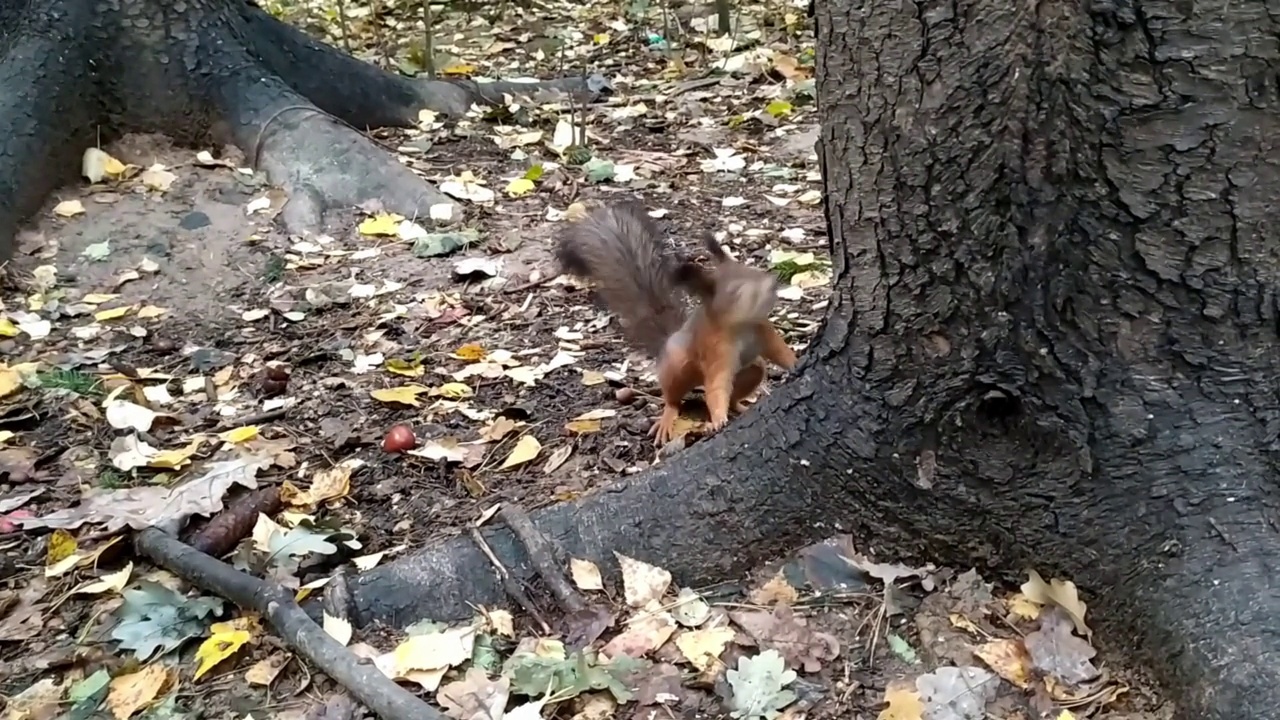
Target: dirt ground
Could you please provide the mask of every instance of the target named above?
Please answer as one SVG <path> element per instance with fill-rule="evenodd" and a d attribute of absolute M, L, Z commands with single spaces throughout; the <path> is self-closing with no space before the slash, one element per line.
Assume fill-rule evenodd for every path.
<path fill-rule="evenodd" d="M 103 618 L 120 607 L 119 587 L 67 594 L 132 562 L 133 577 L 162 577 L 117 545 L 68 572 L 49 574 L 61 540 L 18 521 L 78 507 L 83 493 L 176 485 L 244 449 L 273 456 L 257 482 L 314 486 L 340 466 L 344 486 L 308 511 L 359 538 L 361 556 L 385 552 L 382 562 L 459 532 L 499 501 L 534 509 L 619 480 L 659 460 L 646 434 L 658 408 L 649 359 L 629 350 L 590 294 L 558 274 L 549 250 L 567 210 L 627 198 L 642 199 L 678 243 L 692 251 L 709 231 L 744 261 L 790 275 L 776 317 L 799 354 L 820 324 L 829 274 L 810 92 L 812 35 L 794 7 L 778 18 L 749 3 L 742 14 L 767 39 L 719 52 L 724 58 L 751 52 L 746 71 L 703 78 L 714 46 L 689 54 L 682 76 L 640 28 L 663 28 L 652 19 L 620 32 L 618 9 L 566 9 L 543 27 L 577 27 L 584 58 L 613 72 L 617 96 L 585 111 L 593 152 L 614 164 L 615 178 L 597 183 L 576 166 L 545 169 L 534 190 L 513 198 L 508 183 L 555 156 L 542 144 L 501 148 L 492 120 L 374 134 L 434 182 L 470 172 L 497 194 L 492 204 L 467 203 L 468 223 L 481 240 L 455 253 L 425 258 L 398 235 L 369 234 L 372 214 L 356 209 L 333 219 L 327 237 L 290 238 L 273 216 L 280 198 L 229 149 L 211 148 L 213 159 L 154 136 L 132 136 L 103 148 L 112 157 L 143 170 L 159 164 L 175 176 L 163 192 L 141 175 L 62 188 L 20 238 L 2 299 L 14 330 L 0 344 L 9 369 L 36 362 L 0 409 L 0 504 L 0 687 L 16 717 L 50 717 L 47 705 L 13 700 L 51 676 L 63 692 L 101 668 L 131 678 L 143 665 L 107 639 Z M 980 587 L 970 576 L 933 570 L 896 575 L 857 556 L 855 540 L 815 547 L 716 594 L 733 610 L 779 570 L 802 592 L 785 603 L 837 643 L 839 651 L 811 664 L 793 686 L 809 718 L 913 717 L 911 708 L 886 699 L 899 684 L 946 665 L 979 666 L 973 647 L 1028 635 L 1036 626 L 1009 613 L 1021 596 Z M 315 712 L 336 685 L 295 660 L 265 687 L 246 679 L 246 671 L 285 651 L 268 633 L 193 683 L 195 640 L 184 645 L 165 691 L 189 716 L 160 701 L 150 716 L 302 717 Z M 1001 680 L 984 717 L 1035 717 L 1070 706 L 1077 717 L 1160 718 L 1170 713 L 1140 674 L 1103 657 L 1104 676 L 1079 703 L 1056 706 L 1033 680 L 1026 690 Z M 538 37 L 513 18 L 489 26 L 461 16 L 452 57 L 480 73 L 553 75 Z M 624 706 L 610 713 L 619 717 L 720 716 L 724 675 L 714 682 L 685 682 L 678 706 Z M 182 455 L 178 462 L 119 468 L 124 435 Z M 111 419 L 105 405 L 120 397 L 158 413 L 142 430 Z M 70 528 L 79 554 L 99 550 L 110 534 L 91 520 Z M 412 425 L 418 455 L 384 452 L 383 437 L 396 423 Z M 564 112 L 551 107 L 509 124 L 550 134 Z M 601 717 L 580 697 L 553 710 L 556 716 Z M 293 585 L 324 577 L 332 563 L 302 563 Z M 670 642 L 652 657 L 689 670 Z M 724 664 L 752 649 L 740 632 Z M 192 437 L 223 435 L 191 451 Z M 697 442 L 698 424 L 689 421 L 686 442 Z M 372 629 L 355 637 L 377 645 Z"/>

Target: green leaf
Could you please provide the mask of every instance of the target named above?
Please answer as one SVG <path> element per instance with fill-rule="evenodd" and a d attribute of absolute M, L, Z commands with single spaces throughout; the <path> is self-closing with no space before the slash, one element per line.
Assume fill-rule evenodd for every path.
<path fill-rule="evenodd" d="M 454 232 L 436 233 L 430 233 L 418 239 L 414 243 L 412 251 L 415 256 L 420 258 L 442 256 L 479 241 L 479 234 L 474 229 Z"/>
<path fill-rule="evenodd" d="M 329 532 L 319 532 L 300 525 L 283 534 L 273 531 L 268 540 L 269 553 L 272 558 L 283 557 L 296 557 L 314 554 L 330 555 L 337 552 L 337 547 L 326 539 L 333 533 Z"/>
<path fill-rule="evenodd" d="M 541 164 L 537 164 L 530 167 L 526 172 L 523 177 L 528 180 L 536 182 L 544 175 L 544 169 Z"/>
<path fill-rule="evenodd" d="M 887 634 L 887 643 L 892 652 L 905 662 L 911 664 L 919 664 L 920 661 L 915 651 L 906 640 L 893 633 Z"/>
<path fill-rule="evenodd" d="M 204 617 L 223 608 L 223 600 L 211 597 L 187 597 L 155 582 L 143 580 L 137 587 L 123 591 L 124 601 L 114 614 L 118 622 L 111 632 L 111 637 L 119 642 L 121 648 L 131 650 L 142 662 L 149 659 L 159 650 L 163 653 L 171 652 L 187 640 L 202 634 L 207 626 Z"/>
<path fill-rule="evenodd" d="M 765 111 L 770 115 L 776 118 L 788 115 L 792 112 L 793 108 L 790 102 L 779 99 L 775 99 L 766 106 Z"/>
<path fill-rule="evenodd" d="M 763 718 L 771 720 L 779 715 L 782 709 L 797 699 L 795 693 L 784 688 L 796 679 L 796 672 L 787 669 L 783 657 L 775 650 L 770 649 L 754 657 L 739 657 L 738 668 L 727 670 L 726 678 L 733 691 L 731 717 L 748 720 Z"/>
<path fill-rule="evenodd" d="M 109 256 L 111 249 L 109 240 L 105 240 L 101 242 L 89 245 L 82 251 L 81 255 L 86 258 L 96 261 L 103 261 Z"/>
<path fill-rule="evenodd" d="M 108 693 L 111 676 L 105 669 L 101 669 L 72 686 L 67 693 L 66 700 L 72 703 L 72 707 L 60 717 L 60 720 L 87 720 L 95 715 L 98 708 Z"/>
<path fill-rule="evenodd" d="M 594 158 L 583 164 L 588 181 L 592 183 L 597 183 L 610 181 L 615 177 L 614 163 L 598 158 Z"/>

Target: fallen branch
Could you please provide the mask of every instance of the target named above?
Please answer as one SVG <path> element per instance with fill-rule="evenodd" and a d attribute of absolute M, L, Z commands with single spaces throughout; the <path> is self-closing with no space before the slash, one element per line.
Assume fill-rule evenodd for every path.
<path fill-rule="evenodd" d="M 186 545 L 157 529 L 149 528 L 136 534 L 134 541 L 136 550 L 157 564 L 202 589 L 231 601 L 241 608 L 261 614 L 285 643 L 348 690 L 354 697 L 384 720 L 446 720 L 442 714 L 394 682 L 370 663 L 357 657 L 310 619 L 285 588 L 275 583 L 269 583 L 239 571 L 212 557 Z"/>

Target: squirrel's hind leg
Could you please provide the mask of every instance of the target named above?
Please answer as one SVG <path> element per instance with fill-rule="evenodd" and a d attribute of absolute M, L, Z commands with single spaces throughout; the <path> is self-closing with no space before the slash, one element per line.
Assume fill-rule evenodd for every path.
<path fill-rule="evenodd" d="M 698 383 L 699 378 L 694 376 L 696 372 L 691 373 L 687 359 L 682 352 L 668 350 L 659 365 L 659 377 L 664 405 L 662 413 L 650 432 L 654 437 L 654 444 L 659 447 L 663 446 L 671 440 L 674 433 L 675 424 L 679 416 L 682 400 Z"/>
<path fill-rule="evenodd" d="M 757 360 L 740 370 L 734 380 L 731 401 L 732 410 L 738 414 L 745 412 L 747 408 L 743 401 L 753 393 L 763 381 L 766 375 L 766 369 L 763 361 Z"/>

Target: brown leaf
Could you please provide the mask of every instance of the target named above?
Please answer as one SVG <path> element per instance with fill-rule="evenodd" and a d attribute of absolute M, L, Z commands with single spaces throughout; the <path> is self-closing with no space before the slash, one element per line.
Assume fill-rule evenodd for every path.
<path fill-rule="evenodd" d="M 839 655 L 839 641 L 829 634 L 811 630 L 804 619 L 795 616 L 791 608 L 787 606 L 777 606 L 772 613 L 761 611 L 741 611 L 729 613 L 731 619 L 744 629 L 763 649 L 775 648 L 786 660 L 788 667 L 793 669 L 802 668 L 811 674 L 821 670 L 822 662 L 832 660 Z"/>
<path fill-rule="evenodd" d="M 1072 633 L 1072 620 L 1067 612 L 1061 608 L 1055 608 L 1050 612 L 1042 613 L 1040 629 L 1027 635 L 1023 641 L 1027 652 L 1034 667 L 1046 675 L 1068 684 L 1076 685 L 1096 678 L 1099 672 L 1091 662 L 1097 651 L 1085 640 Z"/>
<path fill-rule="evenodd" d="M 501 717 L 505 710 L 509 694 L 509 680 L 502 676 L 491 680 L 483 669 L 476 667 L 470 667 L 462 679 L 443 685 L 436 694 L 436 698 L 448 716 L 457 720 L 488 720 Z"/>
<path fill-rule="evenodd" d="M 42 610 L 46 605 L 41 601 L 47 588 L 47 580 L 38 576 L 22 590 L 0 594 L 0 641 L 25 641 L 37 636 L 43 628 Z"/>
<path fill-rule="evenodd" d="M 682 673 L 676 666 L 669 663 L 657 663 L 632 676 L 637 701 L 641 706 L 668 704 L 673 700 L 684 696 L 685 692 L 682 683 Z"/>
<path fill-rule="evenodd" d="M 975 655 L 982 660 L 1001 677 L 1023 690 L 1029 688 L 1031 659 L 1021 641 L 1010 639 L 999 639 L 985 643 L 972 651 Z"/>

